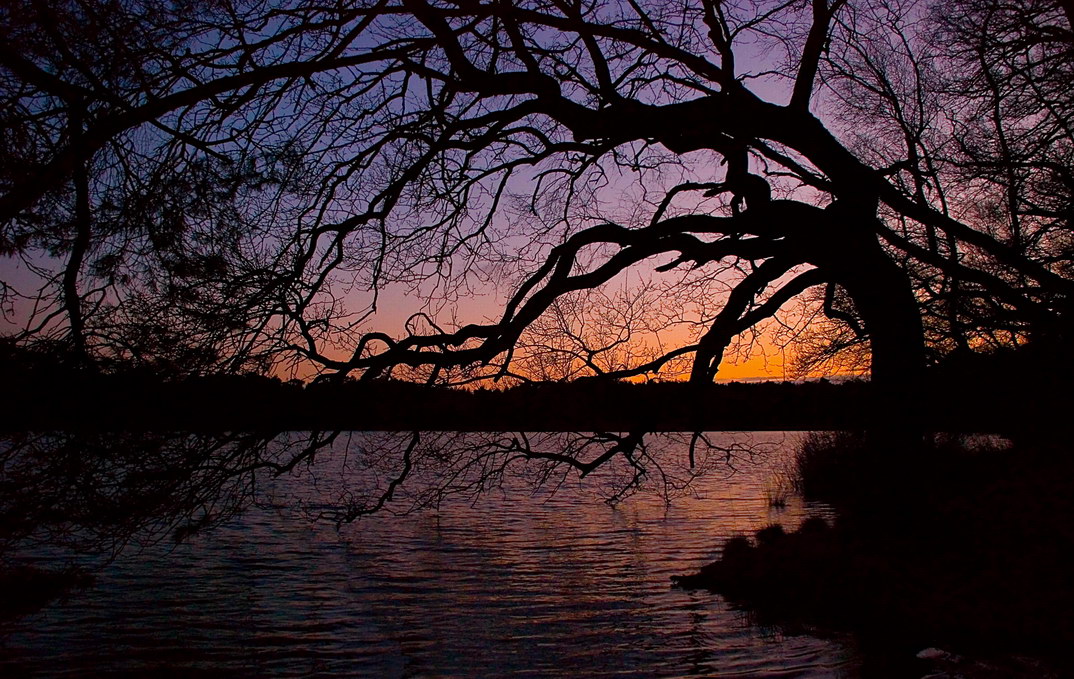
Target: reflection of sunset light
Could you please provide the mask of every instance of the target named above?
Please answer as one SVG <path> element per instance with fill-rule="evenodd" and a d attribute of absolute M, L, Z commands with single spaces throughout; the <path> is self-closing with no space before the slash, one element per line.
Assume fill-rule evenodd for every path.
<path fill-rule="evenodd" d="M 806 516 L 827 511 L 824 507 L 808 507 L 799 497 L 791 497 L 785 508 L 773 510 L 764 495 L 775 474 L 782 469 L 797 437 L 793 433 L 716 433 L 714 438 L 726 445 L 735 440 L 755 452 L 727 464 L 718 464 L 693 482 L 690 493 L 666 503 L 656 488 L 632 496 L 613 508 L 599 501 L 600 489 L 614 480 L 601 470 L 583 480 L 572 478 L 551 493 L 547 487 L 535 492 L 522 477 L 508 477 L 502 490 L 473 500 L 458 499 L 446 503 L 434 518 L 419 513 L 407 524 L 429 533 L 425 540 L 454 555 L 513 570 L 523 588 L 529 583 L 548 597 L 558 591 L 573 592 L 579 603 L 602 600 L 605 594 L 593 585 L 607 578 L 609 571 L 622 574 L 626 565 L 604 555 L 621 555 L 641 548 L 661 553 L 661 564 L 645 566 L 665 583 L 667 577 L 695 566 L 719 547 L 719 536 L 747 535 L 776 521 L 793 530 Z M 372 516 L 345 530 L 344 534 L 358 536 L 398 530 L 397 518 Z M 670 459 L 684 454 L 683 442 L 663 433 L 649 435 L 650 446 L 664 446 Z M 442 556 L 418 555 L 432 573 L 443 569 Z M 535 553 L 540 553 L 544 569 L 530 574 Z M 507 601 L 514 596 L 491 593 L 486 601 Z M 692 531 L 674 531 L 673 526 L 691 524 Z M 635 576 L 645 580 L 655 575 L 636 572 Z M 549 569 L 559 574 L 550 581 Z M 507 509 L 525 505 L 526 511 Z"/>

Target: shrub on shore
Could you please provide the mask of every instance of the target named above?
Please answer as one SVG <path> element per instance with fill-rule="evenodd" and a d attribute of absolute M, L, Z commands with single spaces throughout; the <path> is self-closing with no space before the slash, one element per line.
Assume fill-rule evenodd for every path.
<path fill-rule="evenodd" d="M 1074 587 L 1063 554 L 1074 553 L 1074 501 L 1068 487 L 1074 464 L 1062 449 L 1028 449 L 1019 445 L 1001 453 L 994 441 L 980 444 L 954 437 L 933 437 L 926 449 L 934 461 L 909 469 L 890 469 L 898 460 L 870 460 L 866 436 L 826 433 L 806 437 L 794 462 L 801 493 L 835 502 L 839 516 L 834 526 L 814 518 L 792 533 L 770 527 L 749 538 L 741 535 L 725 544 L 721 558 L 694 574 L 676 579 L 678 586 L 718 591 L 762 622 L 796 628 L 816 626 L 853 631 L 865 642 L 900 648 L 904 657 L 931 646 L 976 654 L 1031 653 L 1069 663 L 1065 650 L 1074 645 Z"/>

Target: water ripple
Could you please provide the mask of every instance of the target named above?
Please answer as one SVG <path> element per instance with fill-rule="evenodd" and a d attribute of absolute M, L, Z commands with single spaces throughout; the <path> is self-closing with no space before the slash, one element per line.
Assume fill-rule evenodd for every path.
<path fill-rule="evenodd" d="M 0 667 L 3 676 L 135 676 L 164 672 L 165 676 L 215 676 L 556 677 L 571 673 L 594 677 L 812 677 L 854 674 L 854 654 L 836 640 L 804 636 L 782 637 L 747 625 L 744 616 L 715 595 L 670 589 L 669 576 L 691 571 L 713 559 L 725 538 L 753 530 L 777 519 L 791 528 L 814 509 L 792 499 L 785 511 L 774 515 L 764 499 L 764 485 L 778 459 L 746 467 L 729 478 L 701 479 L 697 498 L 683 498 L 666 508 L 658 498 L 639 496 L 612 510 L 584 487 L 565 488 L 549 501 L 520 491 L 407 517 L 375 516 L 339 533 L 278 511 L 253 510 L 228 525 L 176 548 L 125 557 L 101 574 L 96 586 L 4 630 Z"/>

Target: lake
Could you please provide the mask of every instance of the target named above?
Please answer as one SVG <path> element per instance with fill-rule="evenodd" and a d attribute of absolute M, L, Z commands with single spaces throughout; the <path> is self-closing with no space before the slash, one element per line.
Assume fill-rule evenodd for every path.
<path fill-rule="evenodd" d="M 311 482 L 307 474 L 283 477 L 266 489 L 267 501 L 177 546 L 166 540 L 144 549 L 127 551 L 101 571 L 93 585 L 33 615 L 3 625 L 0 676 L 227 676 L 514 677 L 857 676 L 859 659 L 850 640 L 787 634 L 755 626 L 717 595 L 671 588 L 670 575 L 688 573 L 715 559 L 724 540 L 777 522 L 792 530 L 807 516 L 830 515 L 829 508 L 790 496 L 779 509 L 769 503 L 796 434 L 713 434 L 719 441 L 757 447 L 757 453 L 710 461 L 707 472 L 667 505 L 659 482 L 611 507 L 600 499 L 611 481 L 597 473 L 582 481 L 570 472 L 552 494 L 547 488 L 534 492 L 525 473 L 478 497 L 445 497 L 438 508 L 400 515 L 374 514 L 342 527 L 309 518 Z M 356 434 L 335 445 L 323 467 L 329 468 L 365 439 Z M 281 497 L 305 497 L 303 502 L 287 503 Z M 683 447 L 681 438 L 665 444 Z"/>

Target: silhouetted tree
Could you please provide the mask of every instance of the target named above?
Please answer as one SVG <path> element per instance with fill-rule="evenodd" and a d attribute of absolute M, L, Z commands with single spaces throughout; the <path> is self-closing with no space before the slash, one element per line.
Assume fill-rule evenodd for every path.
<path fill-rule="evenodd" d="M 1068 315 L 1071 293 L 1069 78 L 1072 41 L 1069 8 L 1057 2 L 902 2 L 898 0 L 670 3 L 645 0 L 364 0 L 312 6 L 305 3 L 27 2 L 0 8 L 0 111 L 4 128 L 0 167 L 0 249 L 24 268 L 2 288 L 24 341 L 62 340 L 78 362 L 136 361 L 181 371 L 268 369 L 274 363 L 306 361 L 323 372 L 371 379 L 400 369 L 422 379 L 456 381 L 513 374 L 516 359 L 539 362 L 543 350 L 574 357 L 555 374 L 641 375 L 687 360 L 691 381 L 710 382 L 733 340 L 809 289 L 852 345 L 869 338 L 873 380 L 894 386 L 913 383 L 928 361 L 928 351 L 1018 341 Z M 688 339 L 621 352 L 643 316 L 629 313 L 597 323 L 569 312 L 575 296 L 608 284 L 628 270 L 641 270 L 667 290 L 665 324 L 689 323 Z M 448 324 L 434 312 L 494 281 L 513 286 L 498 317 L 483 324 Z M 430 300 L 401 337 L 368 327 L 386 288 L 402 285 Z M 591 327 L 548 341 L 548 329 L 568 320 Z"/>

